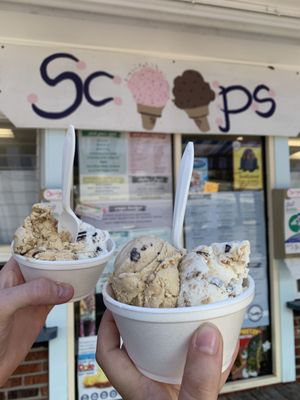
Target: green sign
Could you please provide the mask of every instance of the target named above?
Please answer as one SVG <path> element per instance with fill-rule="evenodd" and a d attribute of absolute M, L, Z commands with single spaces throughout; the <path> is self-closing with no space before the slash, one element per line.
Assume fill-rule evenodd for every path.
<path fill-rule="evenodd" d="M 289 220 L 289 228 L 294 232 L 298 233 L 300 230 L 300 213 L 294 215 L 292 215 Z"/>

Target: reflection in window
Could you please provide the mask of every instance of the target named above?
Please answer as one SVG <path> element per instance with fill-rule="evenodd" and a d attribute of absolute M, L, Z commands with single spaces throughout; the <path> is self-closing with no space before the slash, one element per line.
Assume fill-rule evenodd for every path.
<path fill-rule="evenodd" d="M 35 130 L 23 129 L 6 129 L 0 128 L 0 216 L 1 220 L 0 239 L 0 244 L 9 244 L 12 240 L 15 229 L 21 225 L 25 217 L 30 213 L 32 204 L 38 201 L 39 195 L 39 182 L 37 157 L 37 135 Z"/>
<path fill-rule="evenodd" d="M 288 142 L 289 146 L 290 162 L 290 187 L 299 188 L 300 186 L 300 139 L 298 138 L 293 138 L 295 139 L 290 139 Z"/>

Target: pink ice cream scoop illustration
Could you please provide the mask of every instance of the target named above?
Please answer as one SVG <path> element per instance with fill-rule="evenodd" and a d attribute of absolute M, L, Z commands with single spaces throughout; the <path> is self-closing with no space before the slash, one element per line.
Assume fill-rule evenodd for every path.
<path fill-rule="evenodd" d="M 209 103 L 215 99 L 215 92 L 210 87 L 209 83 L 205 82 L 202 76 L 198 71 L 192 70 L 185 70 L 181 76 L 177 76 L 174 81 L 173 93 L 174 95 L 174 102 L 177 107 L 184 110 L 188 115 L 196 124 L 201 131 L 206 132 L 210 129 L 208 120 L 207 118 L 209 114 Z"/>
<path fill-rule="evenodd" d="M 164 108 L 170 96 L 169 91 L 169 84 L 162 72 L 158 68 L 149 66 L 143 66 L 132 73 L 128 80 L 128 87 L 132 94 L 137 106 L 137 111 L 141 114 L 142 120 L 143 128 L 147 130 L 151 130 L 154 128 L 157 118 L 161 117 Z"/>

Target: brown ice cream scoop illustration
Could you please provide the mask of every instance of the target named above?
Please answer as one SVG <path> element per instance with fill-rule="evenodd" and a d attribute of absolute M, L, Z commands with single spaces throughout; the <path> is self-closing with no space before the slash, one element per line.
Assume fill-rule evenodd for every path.
<path fill-rule="evenodd" d="M 177 107 L 184 110 L 188 115 L 196 124 L 201 131 L 206 132 L 210 129 L 209 123 L 207 118 L 209 114 L 209 103 L 215 99 L 215 93 L 210 87 L 209 83 L 205 82 L 202 76 L 198 71 L 192 70 L 185 70 L 181 76 L 177 76 L 174 81 L 173 93 L 174 95 L 174 102 Z"/>

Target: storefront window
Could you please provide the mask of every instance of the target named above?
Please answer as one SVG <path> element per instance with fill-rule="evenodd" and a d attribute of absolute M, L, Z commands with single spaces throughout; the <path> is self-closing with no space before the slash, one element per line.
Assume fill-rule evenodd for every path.
<path fill-rule="evenodd" d="M 0 128 L 0 216 L 1 220 L 0 239 L 0 245 L 7 245 L 11 243 L 15 229 L 22 224 L 25 217 L 30 214 L 32 205 L 38 201 L 39 197 L 39 176 L 38 149 L 37 141 L 38 137 L 36 130 L 22 129 Z"/>
<path fill-rule="evenodd" d="M 249 240 L 251 248 L 250 274 L 254 278 L 256 285 L 256 297 L 247 312 L 240 338 L 240 351 L 231 373 L 230 379 L 234 380 L 255 377 L 266 374 L 272 373 L 271 356 L 270 317 L 268 286 L 268 266 L 266 227 L 264 161 L 264 140 L 259 137 L 215 137 L 200 136 L 183 137 L 183 149 L 189 139 L 194 142 L 195 156 L 194 165 L 185 221 L 185 244 L 188 250 L 203 244 L 244 240 Z"/>
<path fill-rule="evenodd" d="M 195 155 L 194 166 L 186 213 L 184 229 L 184 245 L 189 251 L 197 245 L 246 239 L 250 241 L 251 247 L 250 272 L 256 283 L 256 297 L 247 314 L 240 337 L 240 352 L 231 374 L 230 380 L 250 378 L 272 373 L 271 346 L 266 219 L 264 149 L 264 139 L 259 137 L 204 136 L 202 135 L 182 136 L 182 152 L 189 139 L 194 142 Z M 173 161 L 176 158 L 172 144 L 174 136 L 169 134 L 90 131 L 83 131 L 78 133 L 76 212 L 83 220 L 109 232 L 116 241 L 118 250 L 129 240 L 141 234 L 155 234 L 170 241 L 174 192 L 173 185 L 174 178 Z M 96 334 L 105 307 L 101 293 L 102 287 L 113 267 L 113 259 L 107 266 L 97 285 L 95 294 L 84 299 L 75 305 L 77 385 L 78 398 L 95 394 L 102 395 L 109 399 L 119 398 L 117 394 L 95 362 Z"/>

